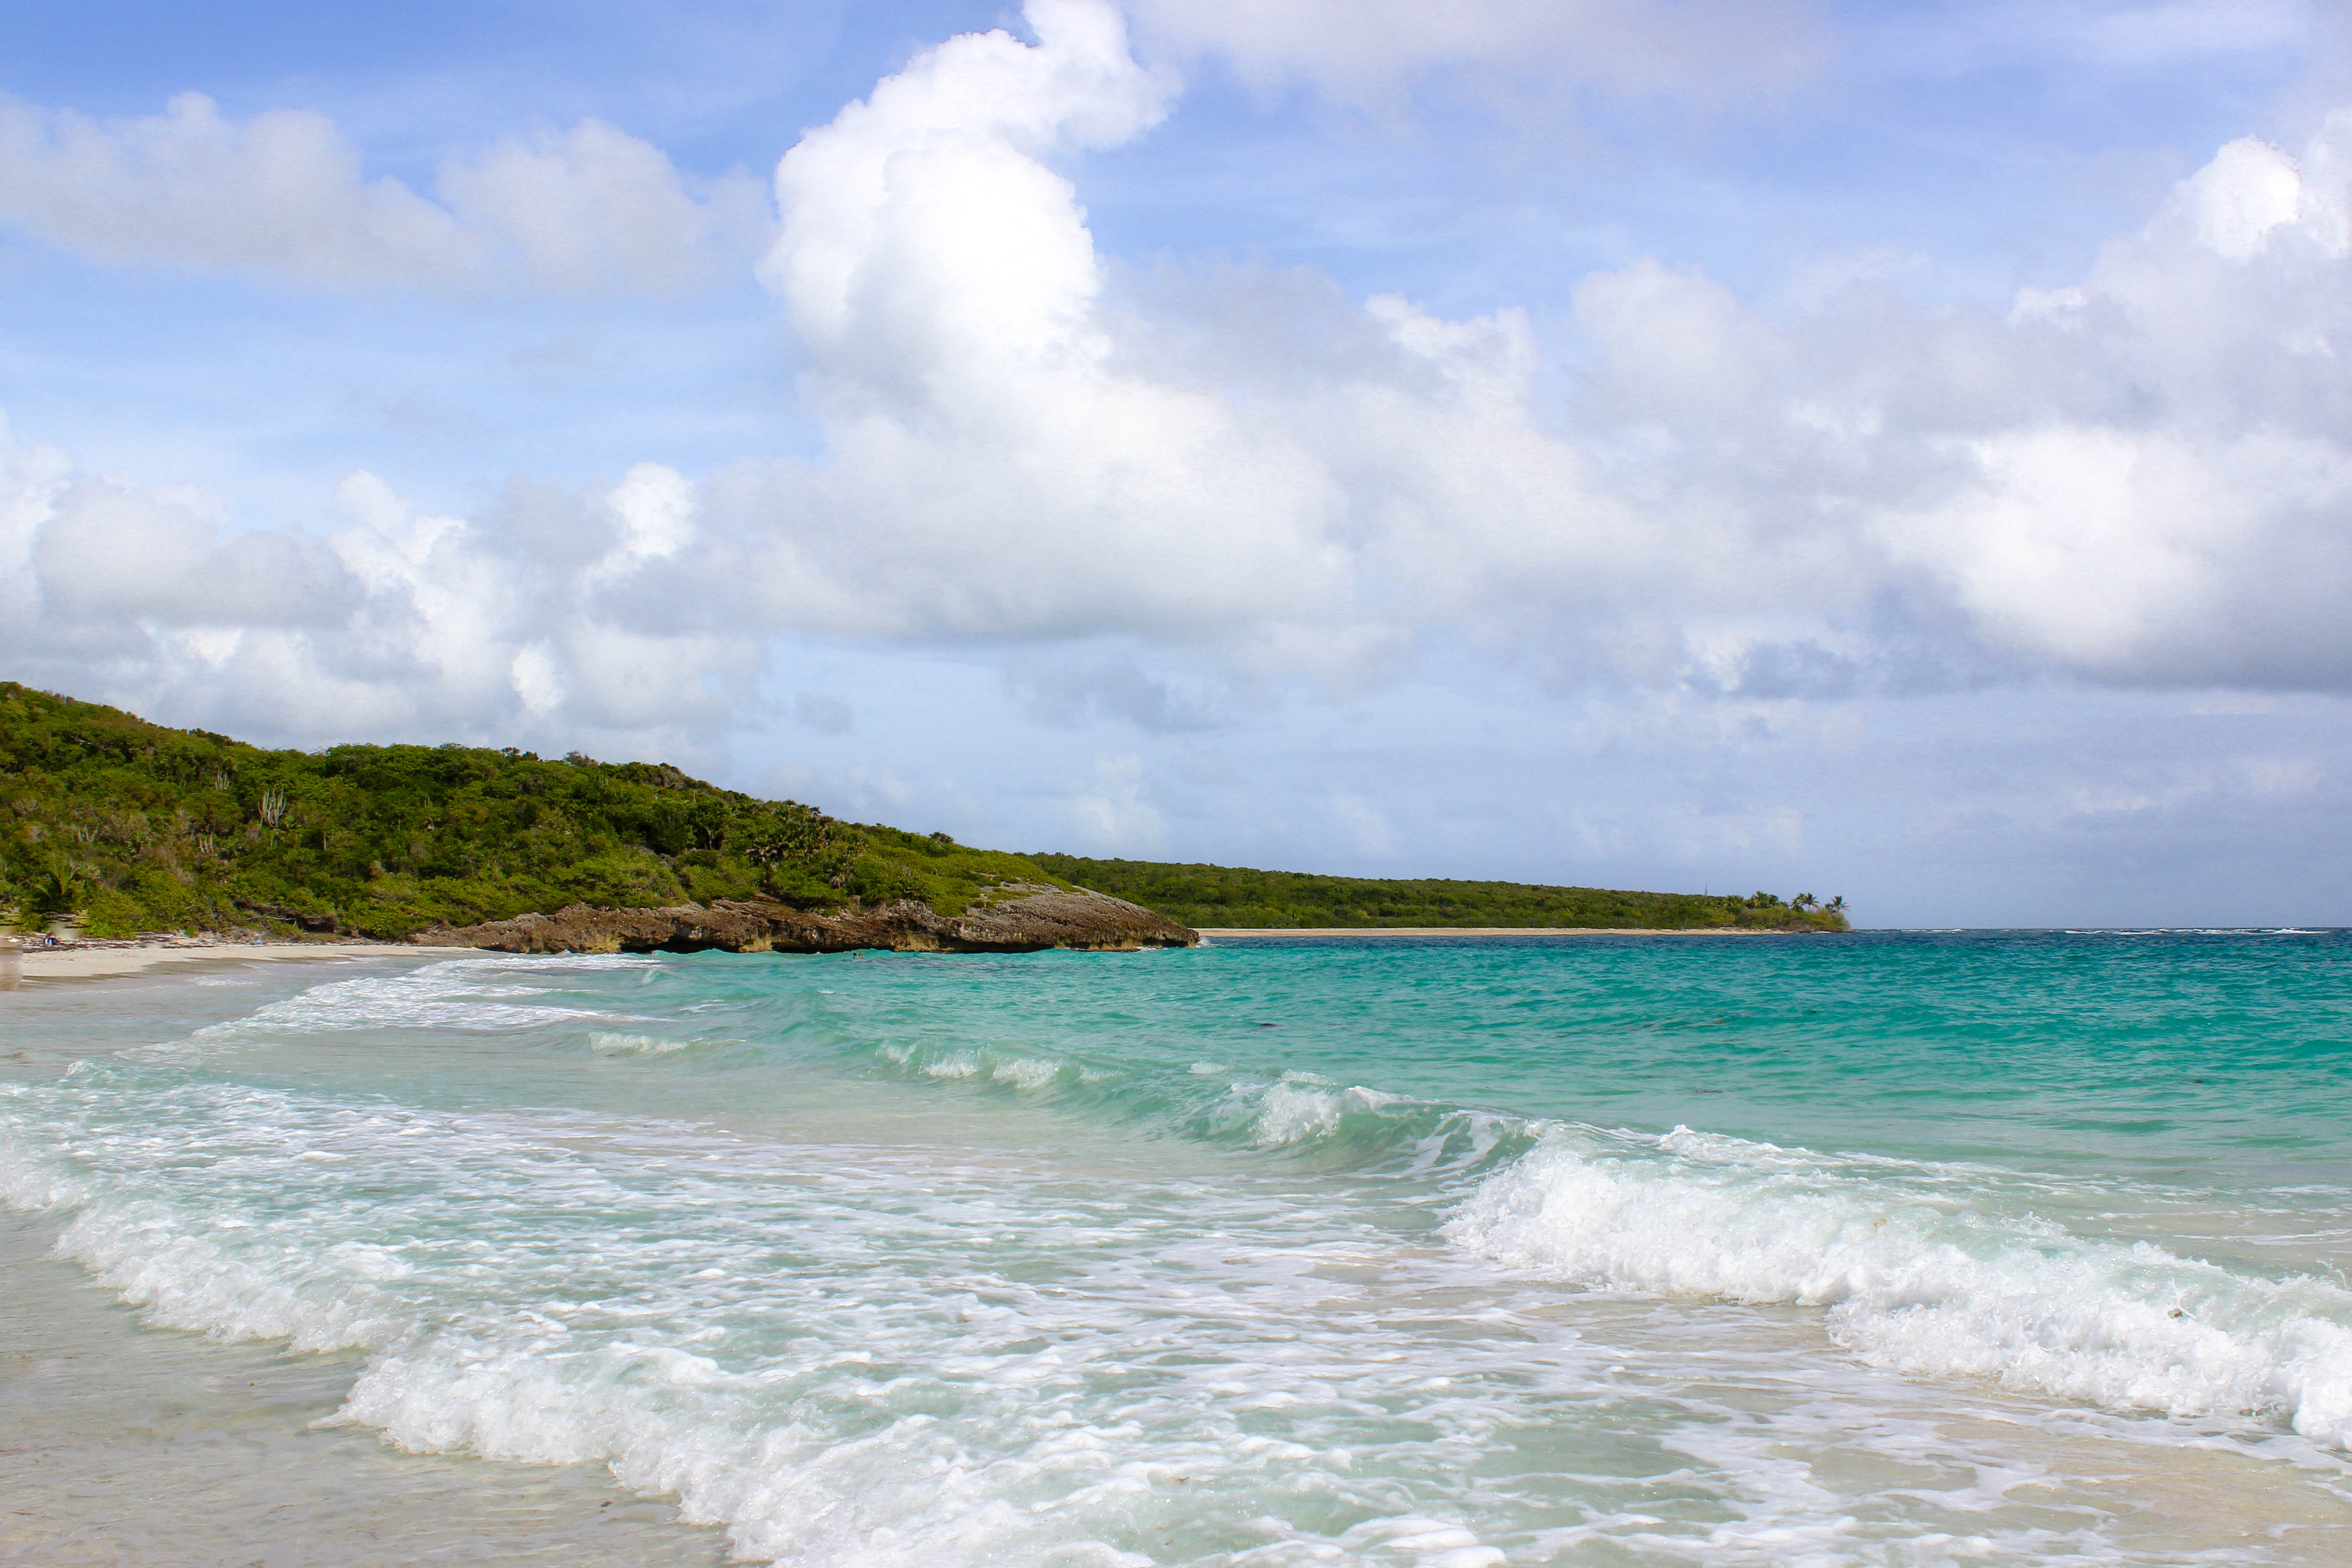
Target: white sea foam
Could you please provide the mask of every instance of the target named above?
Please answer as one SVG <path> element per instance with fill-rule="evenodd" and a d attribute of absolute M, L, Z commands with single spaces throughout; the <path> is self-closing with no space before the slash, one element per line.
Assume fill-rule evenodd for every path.
<path fill-rule="evenodd" d="M 1445 1227 L 1453 1241 L 1512 1266 L 1609 1289 L 1825 1307 L 1832 1335 L 1871 1364 L 1924 1375 L 1988 1377 L 2007 1386 L 2109 1406 L 2186 1416 L 2231 1415 L 2275 1420 L 2326 1445 L 2352 1448 L 2352 1291 L 2316 1278 L 2252 1278 L 2151 1245 L 2083 1239 L 2029 1214 L 2002 1216 L 1816 1155 L 1676 1131 L 1646 1157 L 1596 1147 L 1591 1139 L 1557 1128 L 1520 1160 L 1489 1178 Z"/>
<path fill-rule="evenodd" d="M 252 1037 L 383 1028 L 455 1030 L 471 1033 L 503 1032 L 582 1020 L 635 1021 L 631 1015 L 543 1001 L 549 988 L 533 978 L 613 970 L 646 969 L 648 980 L 657 961 L 638 956 L 603 955 L 509 956 L 446 961 L 401 974 L 373 975 L 319 984 L 236 1019 L 198 1030 L 185 1042 L 164 1051 L 193 1053 Z"/>
<path fill-rule="evenodd" d="M 1526 1137 L 1530 1124 L 1522 1118 L 1411 1098 L 1360 1085 L 1344 1085 L 1318 1074 L 1293 1071 L 1275 1080 L 1247 1077 L 1230 1083 L 1222 1100 L 1190 1119 L 1192 1128 L 1223 1138 L 1237 1138 L 1255 1146 L 1308 1152 L 1339 1146 L 1367 1167 L 1424 1173 L 1442 1168 L 1457 1171 L 1480 1165 L 1508 1141 Z"/>
<path fill-rule="evenodd" d="M 525 974 L 638 967 L 644 960 L 592 956 L 452 961 L 398 975 L 376 975 L 324 983 L 259 1009 L 248 1016 L 195 1031 L 196 1041 L 255 1032 L 293 1032 L 390 1028 L 497 1031 L 614 1016 L 601 1010 L 539 1002 L 544 988 L 518 982 Z"/>
<path fill-rule="evenodd" d="M 592 1050 L 600 1054 L 659 1056 L 685 1051 L 699 1043 L 692 1040 L 620 1031 L 594 1030 L 587 1037 Z"/>
<path fill-rule="evenodd" d="M 1259 1092 L 1253 1126 L 1254 1141 L 1263 1146 L 1292 1145 L 1328 1137 L 1339 1130 L 1345 1117 L 1352 1112 L 1375 1112 L 1403 1103 L 1400 1097 L 1363 1087 L 1339 1087 L 1328 1081 L 1304 1074 L 1288 1076 Z"/>
<path fill-rule="evenodd" d="M 1460 1524 L 1415 1514 L 1345 1543 L 1266 1515 L 1279 1499 L 1344 1495 L 1350 1455 L 1280 1434 L 1371 1416 L 1355 1452 L 1419 1454 L 1428 1433 L 1475 1426 L 1482 1404 L 1435 1399 L 1424 1372 L 1379 1334 L 1321 1336 L 1309 1347 L 1278 1326 L 1335 1294 L 1318 1266 L 1360 1260 L 1360 1245 L 1286 1235 L 1304 1216 L 1278 1195 L 1241 1200 L 1203 1186 L 1105 1193 L 943 1167 L 937 1156 L 758 1147 L 674 1124 L 387 1110 L 224 1084 L 138 1091 L 95 1082 L 27 1092 L 0 1115 L 6 1201 L 70 1214 L 58 1246 L 162 1325 L 371 1353 L 341 1415 L 410 1448 L 548 1464 L 603 1462 L 629 1488 L 677 1495 L 688 1518 L 726 1526 L 743 1555 L 845 1568 L 946 1568 L 1014 1561 L 1129 1564 L 1140 1511 L 1198 1496 L 1213 1511 L 1170 1529 L 1224 1531 L 1213 1498 L 1245 1500 L 1260 1563 L 1414 1563 L 1417 1568 L 1484 1568 L 1499 1559 Z M 1003 1247 L 1009 1273 L 973 1256 L 973 1243 Z"/>
<path fill-rule="evenodd" d="M 195 1330 L 225 1340 L 284 1339 L 296 1350 L 362 1348 L 383 1343 L 400 1330 L 371 1284 L 406 1270 L 394 1255 L 373 1246 L 330 1249 L 323 1257 L 309 1257 L 302 1244 L 234 1248 L 205 1234 L 257 1230 L 251 1222 L 226 1215 L 198 1223 L 163 1200 L 127 1198 L 108 1201 L 86 1181 L 33 1155 L 12 1140 L 0 1140 L 0 1203 L 21 1209 L 72 1212 L 55 1245 L 159 1326 Z"/>
<path fill-rule="evenodd" d="M 946 1049 L 889 1044 L 877 1048 L 876 1056 L 898 1067 L 908 1067 L 934 1080 L 1002 1084 L 1028 1093 L 1068 1082 L 1092 1088 L 1121 1075 L 1060 1057 L 1034 1055 L 999 1046 Z"/>
<path fill-rule="evenodd" d="M 1825 1414 L 1821 1436 L 1783 1422 L 1723 1424 L 1739 1357 L 1707 1364 L 1713 1346 L 1593 1343 L 1438 1252 L 1400 1255 L 1393 1238 L 1280 1178 L 1253 1191 L 1243 1169 L 1218 1165 L 1215 1180 L 1074 1185 L 1047 1163 L 968 1169 L 932 1152 L 764 1145 L 656 1120 L 615 1124 L 573 1113 L 431 1112 L 199 1081 L 142 1087 L 90 1074 L 0 1099 L 0 1197 L 70 1216 L 60 1246 L 162 1324 L 368 1353 L 341 1415 L 408 1448 L 543 1464 L 602 1463 L 628 1489 L 676 1496 L 687 1518 L 726 1527 L 740 1555 L 824 1568 L 969 1568 L 1013 1561 L 1088 1565 L 1224 1561 L 1282 1568 L 1490 1568 L 1600 1540 L 1654 1563 L 1895 1562 L 1848 1549 L 1854 1516 L 1785 1450 L 1854 1442 L 1848 1410 Z M 2047 1480 L 2030 1465 L 2000 1466 L 1997 1435 L 1920 1518 L 1973 1520 Z M 2096 1539 L 1987 1521 L 1950 1560 L 2050 1561 Z M 1348 1116 L 1423 1115 L 1429 1108 L 1296 1081 L 1286 1101 L 1305 1129 L 1329 1125 L 1310 1091 Z M 1697 1531 L 1633 1505 L 1660 1472 L 1725 1522 Z M 1598 1451 L 1564 1411 L 1639 1410 L 1647 1428 L 1613 1415 Z M 1692 1171 L 1738 1172 L 1732 1145 L 1689 1140 Z M 1465 1467 L 1492 1462 L 1475 1507 L 1454 1512 Z M 1583 1520 L 1549 1544 L 1530 1520 Z M 1611 1381 L 1630 1362 L 1639 1402 Z M 1698 1381 L 1685 1421 L 1675 1379 Z"/>
<path fill-rule="evenodd" d="M 996 1061 L 990 1073 L 993 1080 L 1024 1090 L 1034 1091 L 1052 1083 L 1062 1074 L 1063 1063 L 1057 1061 L 1026 1057 L 1010 1057 Z"/>

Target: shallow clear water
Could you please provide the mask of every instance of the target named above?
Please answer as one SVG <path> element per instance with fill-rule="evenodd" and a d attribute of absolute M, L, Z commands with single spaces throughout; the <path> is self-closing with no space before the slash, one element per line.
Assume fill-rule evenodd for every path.
<path fill-rule="evenodd" d="M 0 1195 L 10 1204 L 0 1410 L 43 1413 L 1 1490 L 0 1560 L 68 1561 L 134 1543 L 163 1561 L 205 1561 L 223 1540 L 272 1562 L 337 1561 L 328 1521 L 364 1518 L 386 1561 L 709 1562 L 726 1554 L 807 1564 L 1209 1564 L 2339 1563 L 2352 1557 L 2352 940 L 2338 933 L 2087 933 L 1773 938 L 1288 941 L 1131 956 L 397 959 L 17 992 L 0 1059 Z"/>

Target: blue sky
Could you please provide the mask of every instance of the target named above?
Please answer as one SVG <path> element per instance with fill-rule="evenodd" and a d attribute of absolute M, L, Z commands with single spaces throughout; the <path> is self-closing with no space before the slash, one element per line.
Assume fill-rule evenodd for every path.
<path fill-rule="evenodd" d="M 444 738 L 678 759 L 734 784 L 986 843 L 1356 872 L 1843 894 L 1876 924 L 2352 922 L 2343 888 L 2352 638 L 2336 609 L 2351 559 L 2351 93 L 2341 17 L 2303 3 L 1824 5 L 1801 0 L 1575 0 L 1555 5 L 1043 0 L 1032 5 L 82 6 L 19 17 L 0 79 L 0 635 L 19 679 L 277 743 Z"/>

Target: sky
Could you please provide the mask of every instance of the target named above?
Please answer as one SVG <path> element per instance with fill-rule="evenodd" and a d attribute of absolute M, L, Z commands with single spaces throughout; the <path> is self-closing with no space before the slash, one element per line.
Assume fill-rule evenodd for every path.
<path fill-rule="evenodd" d="M 448 740 L 677 762 L 729 786 L 995 847 L 1373 874 L 1843 896 L 1865 926 L 2352 923 L 2352 23 L 2306 0 L 1032 0 L 1026 4 L 489 0 L 378 7 L 93 1 L 13 16 L 0 89 L 0 673 L 41 687 L 273 745 Z"/>

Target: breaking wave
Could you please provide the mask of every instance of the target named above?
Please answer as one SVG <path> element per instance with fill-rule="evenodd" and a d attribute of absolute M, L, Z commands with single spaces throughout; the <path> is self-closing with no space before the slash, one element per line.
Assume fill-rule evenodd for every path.
<path fill-rule="evenodd" d="M 1961 1191 L 1931 1192 L 1849 1162 L 1677 1129 L 1638 1159 L 1570 1129 L 1552 1128 L 1517 1163 L 1487 1178 L 1444 1228 L 1454 1243 L 1508 1267 L 1594 1288 L 1823 1307 L 1832 1336 L 1868 1363 L 1913 1375 L 1987 1378 L 2011 1388 L 2122 1409 L 2269 1419 L 2328 1446 L 2352 1448 L 2352 1291 L 2312 1276 L 2262 1280 L 2150 1245 L 2084 1239 L 2028 1213 L 2003 1217 L 1973 1206 Z"/>

